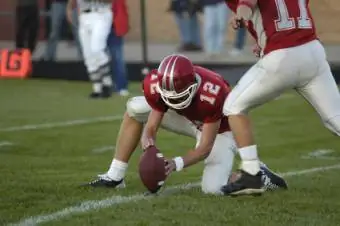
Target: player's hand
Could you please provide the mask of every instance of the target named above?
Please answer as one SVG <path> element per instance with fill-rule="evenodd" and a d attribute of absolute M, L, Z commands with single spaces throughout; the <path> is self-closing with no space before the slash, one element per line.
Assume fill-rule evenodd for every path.
<path fill-rule="evenodd" d="M 166 172 L 165 170 L 167 176 L 171 174 L 172 172 L 176 170 L 176 164 L 174 160 L 172 159 L 169 159 L 165 160 L 165 168 Z"/>
<path fill-rule="evenodd" d="M 142 136 L 141 141 L 141 145 L 143 150 L 145 150 L 149 147 L 151 146 L 155 146 L 155 144 L 154 139 L 151 138 L 146 136 Z"/>
<path fill-rule="evenodd" d="M 252 52 L 253 52 L 255 56 L 259 58 L 261 54 L 262 49 L 261 48 L 258 44 L 254 44 L 252 47 Z"/>
<path fill-rule="evenodd" d="M 247 22 L 245 21 L 241 18 L 236 15 L 233 15 L 230 21 L 230 23 L 233 29 L 236 30 L 240 28 L 242 28 L 246 26 L 247 26 Z"/>

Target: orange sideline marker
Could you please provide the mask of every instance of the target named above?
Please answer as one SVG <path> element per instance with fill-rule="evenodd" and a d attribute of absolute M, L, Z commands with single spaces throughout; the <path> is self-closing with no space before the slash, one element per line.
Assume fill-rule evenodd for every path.
<path fill-rule="evenodd" d="M 0 60 L 0 78 L 25 78 L 29 76 L 32 70 L 32 62 L 30 50 L 26 49 L 10 50 L 6 49 L 1 51 Z"/>

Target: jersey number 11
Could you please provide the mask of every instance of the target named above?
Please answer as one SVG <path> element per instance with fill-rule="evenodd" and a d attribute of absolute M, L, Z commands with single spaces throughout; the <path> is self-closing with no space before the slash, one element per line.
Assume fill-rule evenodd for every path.
<path fill-rule="evenodd" d="M 301 29 L 311 29 L 312 27 L 312 22 L 310 18 L 309 17 L 306 2 L 306 0 L 297 0 L 298 4 L 299 11 L 299 16 L 297 15 L 290 15 L 291 12 L 288 11 L 288 9 L 287 5 L 296 4 L 296 0 L 275 0 L 276 5 L 278 13 L 278 18 L 275 22 L 277 32 L 278 31 L 282 31 L 296 29 L 296 28 Z"/>

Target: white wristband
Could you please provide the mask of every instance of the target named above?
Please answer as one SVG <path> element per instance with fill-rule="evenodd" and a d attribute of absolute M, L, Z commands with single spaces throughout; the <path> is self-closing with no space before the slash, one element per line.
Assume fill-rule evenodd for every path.
<path fill-rule="evenodd" d="M 172 159 L 174 160 L 176 167 L 176 171 L 181 171 L 184 167 L 184 161 L 182 157 L 176 157 Z"/>

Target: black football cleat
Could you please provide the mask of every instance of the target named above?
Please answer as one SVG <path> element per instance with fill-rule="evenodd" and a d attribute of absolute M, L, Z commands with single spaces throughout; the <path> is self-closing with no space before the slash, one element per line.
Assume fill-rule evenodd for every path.
<path fill-rule="evenodd" d="M 101 98 L 102 94 L 101 93 L 93 92 L 91 94 L 90 92 L 89 98 L 92 99 L 97 99 Z"/>
<path fill-rule="evenodd" d="M 110 86 L 103 86 L 102 90 L 101 97 L 105 99 L 111 97 L 112 95 L 112 87 Z"/>
<path fill-rule="evenodd" d="M 261 195 L 265 190 L 262 185 L 262 173 L 260 170 L 256 175 L 252 175 L 242 170 L 239 170 L 240 176 L 237 180 L 226 185 L 221 188 L 221 192 L 222 191 L 224 195 L 234 196 L 245 195 L 252 195 L 254 196 Z"/>
<path fill-rule="evenodd" d="M 104 175 L 99 175 L 97 179 L 90 182 L 84 185 L 84 186 L 99 187 L 116 188 L 124 188 L 125 186 L 124 180 L 122 178 L 120 181 L 116 181 L 109 178 L 108 176 Z"/>
<path fill-rule="evenodd" d="M 267 191 L 272 191 L 280 189 L 288 189 L 288 186 L 285 180 L 280 176 L 269 169 L 266 165 L 262 164 L 261 163 L 260 170 L 262 174 L 261 178 L 262 180 L 262 187 Z"/>

